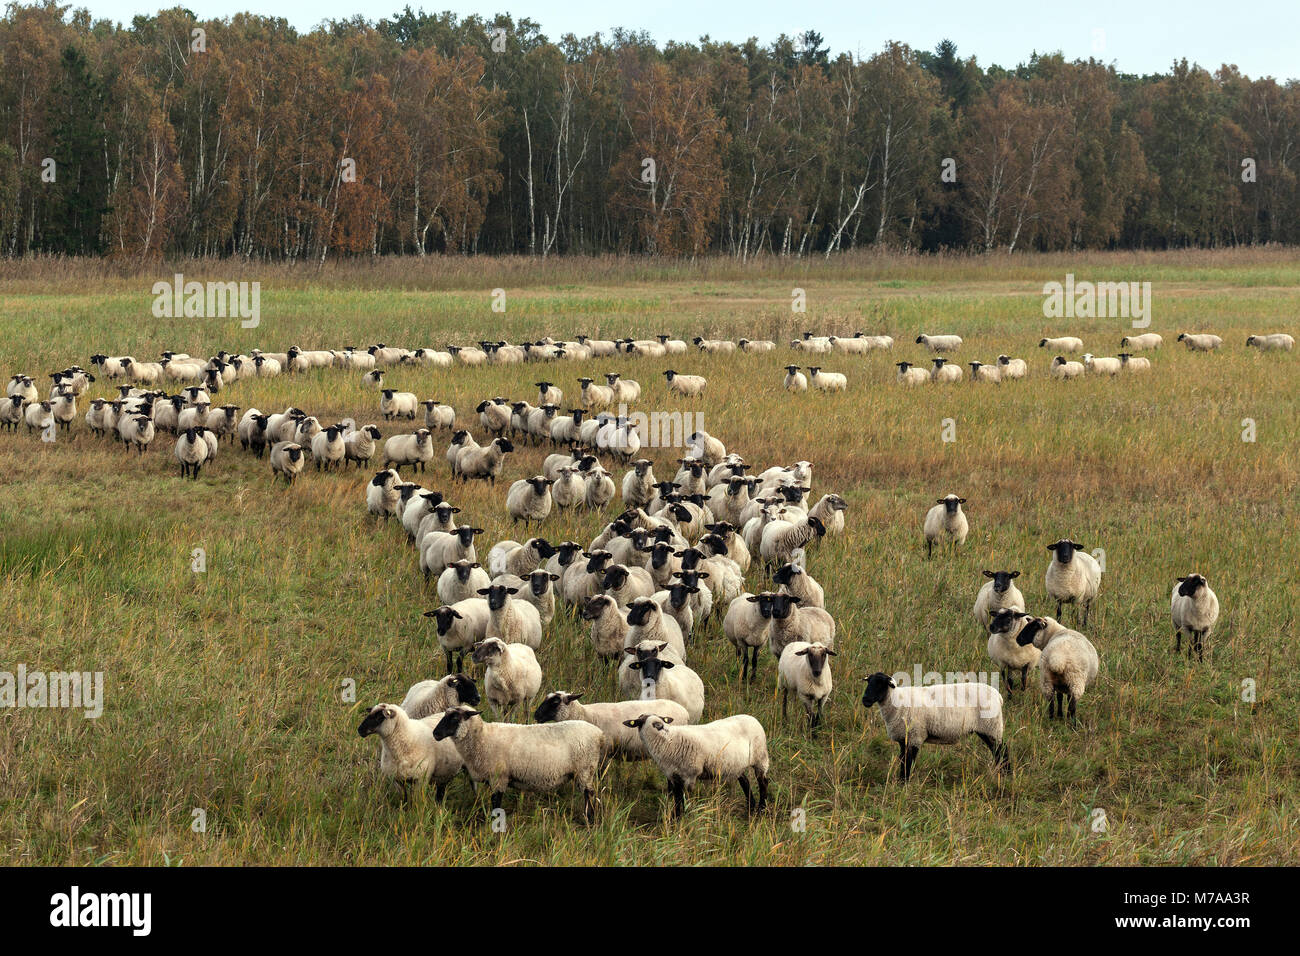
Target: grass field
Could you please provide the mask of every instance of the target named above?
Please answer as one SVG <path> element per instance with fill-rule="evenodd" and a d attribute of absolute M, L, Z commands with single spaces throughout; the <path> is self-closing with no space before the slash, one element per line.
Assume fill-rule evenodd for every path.
<path fill-rule="evenodd" d="M 390 384 L 453 403 L 466 418 L 485 396 L 536 397 L 532 382 L 546 376 L 576 397 L 576 377 L 615 368 L 644 384 L 642 410 L 699 410 L 706 429 L 759 466 L 813 460 L 815 496 L 835 490 L 850 502 L 846 534 L 809 554 L 839 628 L 836 688 L 823 733 L 810 741 L 801 715 L 781 722 L 769 655 L 748 689 L 717 619 L 693 640 L 689 657 L 706 682 L 706 719 L 747 711 L 765 724 L 773 757 L 774 809 L 751 822 L 736 787 L 697 789 L 684 822 L 669 823 L 663 782 L 650 766 L 616 766 L 603 779 L 599 822 L 580 826 L 571 794 L 509 796 L 507 832 L 493 833 L 462 777 L 441 807 L 420 795 L 405 804 L 377 777 L 377 743 L 355 733 L 365 709 L 444 669 L 422 611 L 438 604 L 399 528 L 366 519 L 362 473 L 308 474 L 291 490 L 272 484 L 268 465 L 227 446 L 197 483 L 179 481 L 166 437 L 141 460 L 88 433 L 80 411 L 70 439 L 0 434 L 0 620 L 5 621 L 4 669 L 103 671 L 104 716 L 57 710 L 0 710 L 0 862 L 11 864 L 1263 864 L 1300 862 L 1300 687 L 1293 644 L 1300 558 L 1300 376 L 1295 353 L 1262 355 L 1243 346 L 1249 332 L 1298 331 L 1300 254 L 1269 252 L 935 259 L 854 257 L 808 263 L 438 260 L 306 270 L 178 265 L 188 278 L 261 279 L 261 327 L 247 331 L 231 320 L 155 320 L 149 310 L 152 275 L 62 262 L 0 264 L 0 378 L 90 364 L 90 354 L 365 346 L 378 341 L 412 347 L 497 338 L 696 334 L 788 340 L 804 330 L 893 334 L 893 352 L 826 357 L 825 367 L 849 375 L 848 394 L 787 396 L 779 386 L 790 355 L 672 358 L 673 368 L 709 378 L 709 396 L 695 408 L 668 400 L 660 360 L 631 359 L 443 371 L 393 369 Z M 1045 544 L 1065 536 L 1106 551 L 1106 573 L 1088 633 L 1101 654 L 1101 678 L 1081 704 L 1078 729 L 1048 722 L 1036 694 L 1006 708 L 1015 773 L 999 782 L 980 743 L 924 748 L 906 789 L 888 774 L 897 750 L 859 702 L 862 676 L 877 670 L 994 671 L 970 609 L 984 568 L 1018 568 L 1031 612 L 1052 613 L 1044 596 Z M 1152 281 L 1155 330 L 1166 336 L 1149 375 L 1060 383 L 1047 379 L 1042 334 L 1079 334 L 1095 354 L 1115 355 L 1125 319 L 1043 319 L 1042 283 L 1080 278 Z M 320 417 L 378 421 L 378 398 L 353 373 L 328 370 L 231 385 L 221 400 L 277 411 L 293 403 Z M 961 333 L 963 362 L 1010 353 L 1030 360 L 1027 382 L 898 390 L 892 362 L 922 358 L 918 331 Z M 589 652 L 585 627 L 557 617 L 540 652 L 544 686 L 610 699 L 614 678 Z M 1197 569 L 1208 577 L 1224 608 L 1201 665 L 1173 654 L 1168 597 L 1176 577 Z M 440 453 L 424 484 L 443 490 L 492 541 L 522 536 L 504 514 L 505 486 L 451 487 Z M 965 496 L 972 529 L 965 549 L 927 563 L 919 524 L 928 505 L 950 490 Z M 543 535 L 590 541 L 609 514 L 550 519 Z M 1221 352 L 1193 355 L 1172 341 L 1181 329 L 1222 334 Z M 505 480 L 535 473 L 548 450 L 523 446 L 506 462 Z M 790 313 L 794 287 L 807 291 L 807 315 Z M 491 288 L 506 289 L 506 314 L 490 311 Z M 206 573 L 191 572 L 192 549 L 206 550 Z M 942 420 L 954 419 L 957 441 L 941 442 Z M 206 811 L 206 833 L 193 832 L 194 809 Z M 356 681 L 356 703 L 341 699 L 346 679 Z M 1242 441 L 1245 418 L 1256 422 L 1256 441 Z M 681 450 L 655 449 L 648 456 L 665 463 Z"/>

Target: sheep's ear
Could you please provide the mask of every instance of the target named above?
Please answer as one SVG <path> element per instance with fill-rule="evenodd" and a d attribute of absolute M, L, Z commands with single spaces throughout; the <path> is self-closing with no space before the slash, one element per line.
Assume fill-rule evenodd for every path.
<path fill-rule="evenodd" d="M 626 720 L 623 722 L 624 726 L 635 729 L 640 727 L 644 724 L 645 718 L 641 717 L 639 718 Z"/>
<path fill-rule="evenodd" d="M 630 670 L 641 670 L 641 661 L 633 661 L 628 664 Z M 627 649 L 633 652 L 635 652 L 635 649 Z"/>
<path fill-rule="evenodd" d="M 1050 544 L 1046 546 L 1046 549 L 1052 552 L 1056 551 L 1056 545 L 1054 544 Z"/>
<path fill-rule="evenodd" d="M 1184 582 L 1187 580 L 1187 576 L 1181 576 L 1177 578 L 1178 582 Z"/>
<path fill-rule="evenodd" d="M 838 656 L 834 650 L 828 649 L 824 652 L 829 656 Z"/>
<path fill-rule="evenodd" d="M 549 574 L 550 580 L 555 581 L 559 580 L 560 575 L 554 574 Z"/>
<path fill-rule="evenodd" d="M 1009 577 L 1013 579 L 1019 577 L 1021 573 L 1019 570 L 1010 573 Z"/>
<path fill-rule="evenodd" d="M 518 594 L 519 588 L 515 588 L 507 588 L 505 593 L 512 594 Z M 485 593 L 487 592 L 482 592 Z"/>
<path fill-rule="evenodd" d="M 795 656 L 806 656 L 809 652 L 807 648 L 797 651 Z"/>
<path fill-rule="evenodd" d="M 477 589 L 476 593 L 480 595 L 488 595 L 490 592 L 490 588 L 486 588 L 484 589 Z"/>
<path fill-rule="evenodd" d="M 438 614 L 436 610 L 432 610 L 424 612 L 422 616 L 429 617 L 434 617 Z"/>
<path fill-rule="evenodd" d="M 675 666 L 673 662 L 669 660 L 661 660 L 660 662 L 662 667 L 667 668 L 672 668 Z"/>
<path fill-rule="evenodd" d="M 983 570 L 982 572 L 983 576 L 990 579 L 994 577 L 994 573 L 988 570 Z"/>
<path fill-rule="evenodd" d="M 478 562 L 474 562 L 470 564 L 471 569 L 472 568 L 480 568 L 481 564 Z"/>
<path fill-rule="evenodd" d="M 660 718 L 663 722 L 668 723 L 673 723 L 673 717 L 664 716 Z"/>
<path fill-rule="evenodd" d="M 939 504 L 943 504 L 945 503 L 945 499 L 936 499 L 936 503 Z"/>
<path fill-rule="evenodd" d="M 965 498 L 959 498 L 959 503 L 966 503 L 967 499 Z"/>

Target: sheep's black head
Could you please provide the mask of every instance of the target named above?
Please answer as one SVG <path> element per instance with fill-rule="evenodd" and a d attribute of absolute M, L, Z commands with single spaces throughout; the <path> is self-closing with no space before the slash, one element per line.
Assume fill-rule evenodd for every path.
<path fill-rule="evenodd" d="M 994 571 L 984 570 L 982 574 L 993 581 L 993 590 L 997 593 L 1005 593 L 1011 585 L 1013 580 L 1021 575 L 1019 571 Z"/>
<path fill-rule="evenodd" d="M 936 503 L 943 505 L 947 514 L 956 514 L 960 509 L 960 505 L 966 503 L 967 499 L 959 497 L 955 495 L 950 494 L 941 499 L 938 499 Z"/>
<path fill-rule="evenodd" d="M 1178 590 L 1179 595 L 1185 597 L 1191 597 L 1195 595 L 1200 588 L 1208 585 L 1206 578 L 1198 573 L 1194 573 L 1187 576 L 1178 578 L 1179 583 Z"/>
<path fill-rule="evenodd" d="M 925 337 L 922 333 L 922 335 L 918 335 L 916 339 L 914 344 L 923 344 Z"/>
<path fill-rule="evenodd" d="M 664 375 L 667 381 L 671 382 L 677 373 L 675 370 L 670 369 L 664 371 Z"/>
<path fill-rule="evenodd" d="M 555 691 L 546 695 L 534 714 L 535 723 L 545 723 L 558 720 L 562 708 L 581 699 L 582 694 L 573 694 L 561 691 Z"/>
<path fill-rule="evenodd" d="M 890 690 L 896 687 L 894 680 L 888 675 L 882 672 L 876 672 L 866 679 L 866 685 L 862 698 L 862 705 L 867 708 L 886 700 Z"/>
<path fill-rule="evenodd" d="M 606 372 L 605 375 L 608 384 L 613 385 L 620 377 L 621 373 L 615 372 Z"/>
<path fill-rule="evenodd" d="M 1027 613 L 1015 608 L 998 608 L 990 614 L 989 633 L 1009 633 L 1017 626 L 1017 622 L 1024 618 L 1028 617 Z"/>
<path fill-rule="evenodd" d="M 623 566 L 616 565 L 605 570 L 602 582 L 603 589 L 608 590 L 621 588 L 625 584 L 629 577 L 629 572 L 627 568 Z"/>
<path fill-rule="evenodd" d="M 664 733 L 668 729 L 666 725 L 672 723 L 672 718 L 668 717 L 650 714 L 645 714 L 633 719 L 625 720 L 623 725 L 633 729 L 640 729 L 647 726 L 656 733 Z"/>
<path fill-rule="evenodd" d="M 933 358 L 932 361 L 936 369 L 943 367 L 946 364 L 947 360 L 943 358 Z"/>
<path fill-rule="evenodd" d="M 721 535 L 711 533 L 701 537 L 698 544 L 713 555 L 725 555 L 727 552 L 727 543 Z"/>
<path fill-rule="evenodd" d="M 494 440 L 493 444 L 503 453 L 513 452 L 515 449 L 511 441 L 506 438 L 502 437 Z"/>
<path fill-rule="evenodd" d="M 463 726 L 473 719 L 479 716 L 479 712 L 472 707 L 461 705 L 447 710 L 433 731 L 433 735 L 436 740 L 443 740 L 458 736 Z"/>
<path fill-rule="evenodd" d="M 548 572 L 543 569 L 536 569 L 528 575 L 529 586 L 533 595 L 538 598 L 543 597 L 551 587 L 553 582 L 559 580 L 559 575 Z"/>
<path fill-rule="evenodd" d="M 673 662 L 655 655 L 644 658 L 638 652 L 638 659 L 629 663 L 629 669 L 639 672 L 643 685 L 658 683 L 663 671 L 675 667 Z"/>
<path fill-rule="evenodd" d="M 669 604 L 675 609 L 679 610 L 687 604 L 692 594 L 698 594 L 700 590 L 699 586 L 685 584 L 679 581 L 670 584 L 667 589 Z"/>
<path fill-rule="evenodd" d="M 795 612 L 795 605 L 801 603 L 802 599 L 794 595 L 777 593 L 772 595 L 770 599 L 770 613 L 763 613 L 764 604 L 760 601 L 760 613 L 765 617 L 770 617 L 777 620 L 783 620 L 788 618 Z"/>
<path fill-rule="evenodd" d="M 386 399 L 391 400 L 395 393 L 395 389 L 391 388 L 382 388 L 382 393 Z"/>
<path fill-rule="evenodd" d="M 697 569 L 701 560 L 708 557 L 703 551 L 695 547 L 688 547 L 676 552 L 675 556 L 681 559 L 681 566 L 683 570 L 690 570 Z"/>
<path fill-rule="evenodd" d="M 472 706 L 478 705 L 481 699 L 477 686 L 473 679 L 463 674 L 455 674 L 447 677 L 446 682 L 455 692 L 460 704 Z"/>
<path fill-rule="evenodd" d="M 469 432 L 466 430 L 458 430 L 453 433 L 451 441 L 451 445 L 460 445 L 464 443 L 469 436 Z"/>
<path fill-rule="evenodd" d="M 827 530 L 823 521 L 819 518 L 815 516 L 809 516 L 807 520 L 808 525 L 812 527 L 817 537 L 824 537 Z"/>
<path fill-rule="evenodd" d="M 801 367 L 797 365 L 791 365 L 784 366 L 788 373 L 792 375 L 801 371 Z"/>
<path fill-rule="evenodd" d="M 571 541 L 565 541 L 556 546 L 556 554 L 558 562 L 561 567 L 568 567 L 582 550 L 582 546 L 579 542 Z"/>
<path fill-rule="evenodd" d="M 397 707 L 390 704 L 378 704 L 371 709 L 358 728 L 358 733 L 362 738 L 380 732 L 383 725 L 388 721 L 395 719 Z"/>
<path fill-rule="evenodd" d="M 1026 617 L 1023 626 L 1016 636 L 1016 641 L 1019 646 L 1026 646 L 1033 642 L 1036 636 L 1047 627 L 1047 619 L 1040 617 Z"/>
<path fill-rule="evenodd" d="M 299 446 L 295 444 L 291 444 L 283 450 L 289 461 L 295 463 L 301 460 L 303 455 L 303 449 Z"/>
<path fill-rule="evenodd" d="M 806 572 L 796 564 L 788 563 L 779 567 L 772 575 L 774 583 L 781 585 L 788 586 L 792 583 L 795 577 Z"/>
<path fill-rule="evenodd" d="M 492 585 L 487 588 L 478 589 L 478 594 L 487 598 L 489 609 L 494 611 L 504 608 L 510 597 L 517 594 L 520 589 L 498 585 Z M 475 661 L 479 660 L 476 650 Z"/>
<path fill-rule="evenodd" d="M 538 537 L 530 539 L 527 544 L 533 548 L 541 558 L 546 559 L 556 554 L 556 550 L 546 539 Z"/>
<path fill-rule="evenodd" d="M 527 480 L 528 484 L 532 486 L 533 491 L 536 496 L 542 496 L 548 493 L 548 489 L 552 483 L 551 479 L 539 475 Z"/>
<path fill-rule="evenodd" d="M 1057 560 L 1063 564 L 1069 564 L 1072 560 L 1075 553 L 1084 550 L 1082 545 L 1069 539 L 1059 539 L 1057 542 L 1047 545 L 1047 550 L 1054 552 Z"/>
<path fill-rule="evenodd" d="M 630 604 L 627 616 L 627 621 L 630 626 L 643 626 L 650 620 L 658 606 L 654 600 L 645 597 L 635 600 Z"/>
<path fill-rule="evenodd" d="M 597 574 L 602 572 L 607 564 L 612 558 L 612 554 L 606 550 L 600 549 L 592 552 L 583 552 L 584 556 L 588 558 L 587 567 L 587 572 L 593 574 Z"/>
<path fill-rule="evenodd" d="M 468 581 L 474 569 L 480 567 L 479 562 L 472 562 L 466 559 L 461 559 L 452 562 L 447 566 L 453 570 L 455 576 L 462 584 Z"/>
<path fill-rule="evenodd" d="M 582 377 L 577 379 L 577 380 L 583 388 L 584 390 L 593 383 L 593 379 L 586 377 Z"/>
<path fill-rule="evenodd" d="M 820 677 L 826 665 L 828 656 L 837 656 L 835 652 L 819 642 L 815 642 L 808 647 L 795 652 L 795 656 L 806 657 L 809 668 L 814 679 Z"/>
<path fill-rule="evenodd" d="M 598 620 L 609 606 L 616 606 L 614 599 L 604 595 L 597 595 L 586 602 L 581 611 L 581 617 L 585 620 Z"/>

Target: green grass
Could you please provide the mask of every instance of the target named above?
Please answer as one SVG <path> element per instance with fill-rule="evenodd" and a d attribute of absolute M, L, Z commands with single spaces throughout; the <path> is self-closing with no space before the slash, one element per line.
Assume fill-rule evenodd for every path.
<path fill-rule="evenodd" d="M 800 263 L 452 260 L 309 269 L 178 266 L 189 274 L 263 281 L 261 328 L 245 331 L 233 320 L 154 320 L 149 311 L 151 275 L 64 263 L 0 269 L 0 375 L 41 374 L 112 353 L 387 344 L 655 333 L 789 339 L 806 329 L 892 333 L 893 352 L 824 360 L 851 380 L 848 394 L 788 396 L 779 389 L 788 349 L 766 356 L 673 358 L 672 367 L 710 379 L 704 426 L 760 466 L 812 459 L 815 494 L 836 490 L 849 500 L 848 531 L 809 556 L 840 631 L 826 731 L 810 741 L 801 719 L 780 720 L 770 657 L 747 689 L 716 621 L 693 640 L 689 655 L 706 682 L 706 718 L 748 711 L 769 729 L 775 808 L 762 819 L 746 820 L 738 790 L 701 785 L 682 824 L 667 824 L 664 786 L 650 766 L 615 766 L 603 780 L 600 822 L 583 828 L 570 794 L 509 796 L 507 833 L 493 833 L 462 778 L 442 808 L 418 795 L 405 805 L 377 777 L 377 743 L 355 734 L 365 708 L 443 670 L 422 611 L 437 604 L 398 528 L 366 519 L 362 474 L 307 475 L 290 491 L 272 484 L 267 465 L 226 446 L 196 484 L 178 480 L 165 439 L 141 460 L 89 435 L 79 415 L 71 440 L 0 434 L 0 618 L 5 621 L 4 668 L 104 671 L 104 716 L 41 709 L 0 712 L 0 859 L 12 864 L 456 864 L 581 863 L 610 864 L 1256 864 L 1297 862 L 1300 696 L 1293 643 L 1300 552 L 1297 358 L 1244 349 L 1249 332 L 1298 330 L 1300 257 L 1274 249 L 1250 253 L 925 259 L 859 257 Z M 876 670 L 991 671 L 970 607 L 984 567 L 1018 567 L 1030 609 L 1049 613 L 1042 584 L 1047 542 L 1064 535 L 1106 551 L 1107 572 L 1088 632 L 1102 656 L 1101 679 L 1081 703 L 1079 729 L 1048 722 L 1036 694 L 1006 707 L 1015 774 L 999 783 L 980 744 L 923 748 L 911 785 L 887 779 L 896 749 L 858 703 L 861 676 Z M 1046 379 L 1042 334 L 1080 334 L 1096 354 L 1117 353 L 1122 320 L 1044 320 L 1041 284 L 1070 270 L 1080 278 L 1152 280 L 1155 329 L 1167 338 L 1150 375 L 1062 384 Z M 533 381 L 546 376 L 576 397 L 576 377 L 613 367 L 643 383 L 643 410 L 670 410 L 659 360 L 389 373 L 391 385 L 453 402 L 464 416 L 491 394 L 533 398 Z M 962 333 L 961 361 L 1013 353 L 1031 361 L 1028 382 L 899 391 L 891 363 L 920 357 L 917 331 Z M 332 371 L 233 384 L 222 400 L 274 411 L 294 403 L 321 417 L 378 421 L 377 398 L 351 373 Z M 1173 655 L 1167 598 L 1175 577 L 1194 569 L 1207 574 L 1224 608 L 1203 665 Z M 557 618 L 541 651 L 545 687 L 611 696 L 613 677 L 587 650 L 585 628 Z M 950 490 L 967 496 L 972 530 L 965 550 L 926 563 L 919 523 L 928 504 Z M 505 487 L 453 487 L 440 466 L 422 480 L 444 491 L 492 541 L 523 536 L 504 516 Z M 609 515 L 553 518 L 543 534 L 589 540 Z M 1218 331 L 1226 340 L 1220 354 L 1190 354 L 1172 342 L 1180 329 Z M 535 474 L 547 449 L 520 446 L 502 477 Z M 793 286 L 808 291 L 808 315 L 789 313 Z M 507 313 L 489 311 L 494 286 L 507 289 Z M 206 549 L 207 573 L 190 572 L 191 550 Z M 1241 442 L 1242 418 L 1257 421 L 1257 442 Z M 956 420 L 957 442 L 940 442 L 943 418 Z M 191 831 L 193 809 L 207 811 L 207 833 Z M 1108 832 L 1091 831 L 1092 809 L 1105 810 Z M 343 680 L 356 681 L 357 703 L 342 701 Z M 806 811 L 806 831 L 791 828 L 793 809 Z M 1241 700 L 1245 679 L 1256 681 L 1256 701 Z M 677 451 L 654 450 L 660 473 Z"/>

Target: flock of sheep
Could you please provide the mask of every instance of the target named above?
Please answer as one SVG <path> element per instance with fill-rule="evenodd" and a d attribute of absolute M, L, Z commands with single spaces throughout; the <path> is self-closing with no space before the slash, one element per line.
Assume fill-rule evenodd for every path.
<path fill-rule="evenodd" d="M 812 497 L 813 465 L 809 460 L 759 467 L 702 430 L 690 435 L 684 456 L 661 463 L 640 456 L 640 436 L 629 419 L 602 409 L 640 401 L 642 385 L 609 371 L 604 386 L 583 376 L 575 407 L 560 415 L 564 392 L 550 380 L 536 381 L 537 403 L 493 397 L 479 403 L 470 428 L 451 404 L 385 387 L 385 368 L 532 363 L 631 355 L 762 353 L 778 348 L 772 341 L 681 340 L 662 335 L 652 339 L 480 342 L 477 347 L 305 350 L 198 358 L 166 351 L 157 363 L 96 353 L 90 372 L 76 365 L 56 373 L 44 400 L 29 374 L 8 381 L 0 423 L 46 434 L 71 429 L 80 399 L 97 379 L 122 380 L 116 397 L 90 399 L 84 420 L 94 435 L 110 436 L 142 455 L 161 432 L 176 434 L 173 453 L 183 476 L 197 477 L 227 440 L 268 461 L 274 475 L 292 484 L 311 459 L 317 470 L 383 464 L 364 484 L 368 513 L 400 523 L 441 603 L 424 614 L 445 658 L 446 677 L 415 683 L 400 704 L 380 703 L 367 713 L 358 733 L 381 737 L 381 773 L 402 785 L 429 783 L 439 796 L 461 770 L 490 789 L 495 810 L 507 789 L 550 791 L 572 781 L 592 817 L 601 768 L 610 759 L 652 761 L 665 776 L 678 815 L 697 780 L 737 781 L 755 812 L 767 804 L 769 761 L 765 730 L 756 718 L 740 713 L 704 723 L 706 684 L 688 662 L 715 620 L 737 655 L 740 681 L 753 681 L 766 647 L 775 664 L 783 711 L 793 694 L 815 734 L 830 694 L 838 628 L 809 564 L 823 538 L 843 533 L 847 503 L 836 493 Z M 1058 622 L 1067 603 L 1083 629 L 1101 587 L 1102 569 L 1083 545 L 1066 537 L 1049 544 L 1045 598 L 1057 601 L 1056 617 L 1028 614 L 1016 571 L 986 570 L 972 608 L 1009 696 L 1036 666 L 1050 715 L 1075 718 L 1078 702 L 1097 679 L 1100 655 L 1089 637 Z M 996 685 L 972 682 L 909 687 L 877 672 L 866 679 L 862 704 L 879 706 L 906 781 L 922 743 L 951 744 L 973 733 L 988 747 L 1000 773 L 1012 765 L 1003 733 L 1002 696 Z M 409 479 L 435 461 L 435 432 L 450 434 L 443 456 L 453 481 L 496 481 L 518 442 L 551 445 L 540 471 L 511 483 L 504 504 L 512 520 L 540 529 L 565 509 L 620 510 L 588 544 L 535 537 L 495 542 L 481 561 L 475 540 L 482 533 L 445 494 Z M 380 425 L 345 419 L 325 424 L 295 406 L 268 414 L 211 399 L 235 382 L 318 368 L 353 369 L 376 394 L 384 423 L 423 418 L 422 427 L 384 438 Z M 589 623 L 590 653 L 615 667 L 619 700 L 596 702 L 561 689 L 548 690 L 527 722 L 510 722 L 538 701 L 545 679 L 536 654 L 559 613 Z M 1177 648 L 1200 657 L 1219 614 L 1218 599 L 1202 574 L 1179 577 L 1170 599 Z M 1161 335 L 1125 336 L 1115 358 L 1053 359 L 1051 375 L 1062 378 L 1150 369 L 1134 352 L 1160 348 Z M 920 523 L 927 553 L 963 545 L 970 529 L 962 497 L 939 498 Z M 791 349 L 822 355 L 892 348 L 888 336 L 820 337 L 808 332 Z M 846 389 L 846 375 L 790 364 L 783 386 L 793 391 Z M 961 380 L 962 368 L 936 356 L 931 372 L 898 362 L 900 384 Z M 970 362 L 973 382 L 1025 377 L 1026 361 L 1003 355 L 992 365 Z M 706 393 L 704 377 L 664 371 L 668 396 L 697 399 Z M 915 342 L 939 354 L 960 349 L 960 336 L 921 334 Z M 1246 342 L 1262 350 L 1292 350 L 1291 335 L 1259 335 Z M 1083 351 L 1079 338 L 1044 338 L 1039 345 L 1059 354 Z M 1183 333 L 1178 339 L 1196 351 L 1221 347 L 1219 336 Z M 482 687 L 463 672 L 466 654 L 477 667 Z M 477 708 L 485 698 L 496 720 L 488 721 Z"/>

